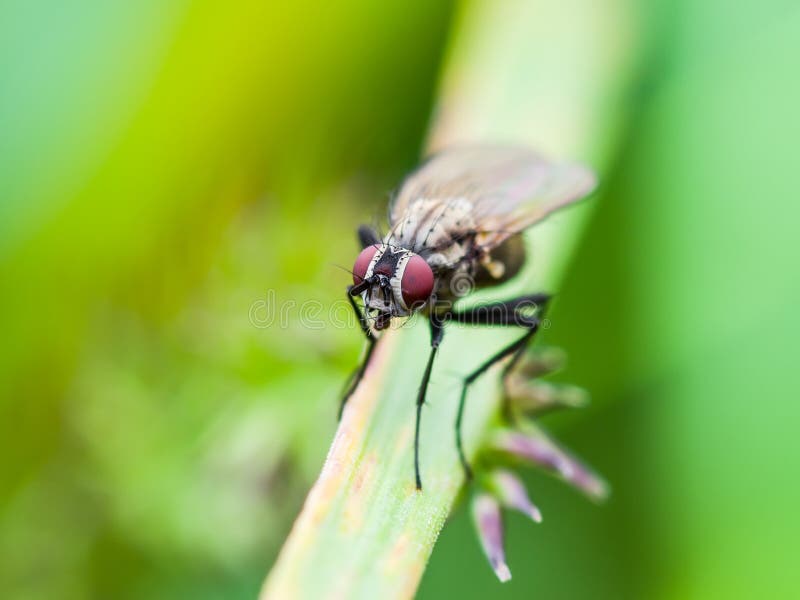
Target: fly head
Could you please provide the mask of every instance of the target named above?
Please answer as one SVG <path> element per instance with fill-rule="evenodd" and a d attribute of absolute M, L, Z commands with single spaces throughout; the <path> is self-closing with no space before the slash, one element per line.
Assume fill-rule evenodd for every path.
<path fill-rule="evenodd" d="M 379 330 L 387 328 L 392 317 L 407 317 L 425 306 L 432 294 L 435 281 L 432 269 L 421 256 L 403 248 L 383 243 L 376 243 L 364 248 L 356 259 L 353 269 L 353 286 L 351 294 L 361 294 L 367 316 L 372 319 L 374 329 Z"/>

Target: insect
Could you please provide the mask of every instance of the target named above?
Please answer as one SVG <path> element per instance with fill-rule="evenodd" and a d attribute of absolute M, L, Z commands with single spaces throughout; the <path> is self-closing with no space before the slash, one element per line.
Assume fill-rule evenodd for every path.
<path fill-rule="evenodd" d="M 596 185 L 595 175 L 583 165 L 553 163 L 531 150 L 516 147 L 468 146 L 446 150 L 433 156 L 405 179 L 389 206 L 389 232 L 382 238 L 369 226 L 360 226 L 358 234 L 362 247 L 353 267 L 353 284 L 347 287 L 347 296 L 368 341 L 364 359 L 351 378 L 342 399 L 339 416 L 361 380 L 381 332 L 396 318 L 406 318 L 418 312 L 428 317 L 431 334 L 430 351 L 417 396 L 414 448 L 414 465 L 416 488 L 422 490 L 419 461 L 420 419 L 433 364 L 444 335 L 446 322 L 491 326 L 520 327 L 526 331 L 520 338 L 495 354 L 464 378 L 454 428 L 459 459 L 469 479 L 473 475 L 462 446 L 461 427 L 468 387 L 494 364 L 511 356 L 505 370 L 510 369 L 538 330 L 549 295 L 538 293 L 460 310 L 453 305 L 468 290 L 503 283 L 518 273 L 526 257 L 521 233 L 553 212 L 588 195 Z"/>

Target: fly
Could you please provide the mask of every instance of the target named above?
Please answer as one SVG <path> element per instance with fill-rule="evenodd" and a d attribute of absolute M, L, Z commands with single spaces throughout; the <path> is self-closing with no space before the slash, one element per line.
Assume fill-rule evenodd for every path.
<path fill-rule="evenodd" d="M 520 327 L 526 331 L 520 338 L 492 356 L 463 379 L 455 426 L 456 448 L 467 478 L 473 476 L 461 440 L 461 426 L 468 387 L 483 373 L 502 359 L 512 357 L 505 369 L 511 369 L 538 330 L 549 296 L 540 292 L 463 310 L 454 309 L 454 302 L 473 289 L 504 283 L 519 271 L 526 257 L 521 233 L 555 211 L 587 196 L 597 184 L 594 174 L 582 165 L 554 163 L 529 150 L 515 147 L 473 146 L 450 149 L 435 155 L 407 177 L 389 206 L 389 231 L 382 239 L 373 229 L 362 225 L 357 232 L 363 248 L 353 266 L 353 284 L 347 287 L 347 295 L 369 344 L 363 361 L 354 374 L 342 399 L 339 416 L 362 378 L 380 332 L 390 326 L 391 320 L 421 313 L 428 317 L 431 333 L 430 351 L 416 400 L 414 455 L 416 489 L 422 489 L 419 464 L 419 443 L 420 419 L 433 364 L 448 321 L 475 325 Z"/>

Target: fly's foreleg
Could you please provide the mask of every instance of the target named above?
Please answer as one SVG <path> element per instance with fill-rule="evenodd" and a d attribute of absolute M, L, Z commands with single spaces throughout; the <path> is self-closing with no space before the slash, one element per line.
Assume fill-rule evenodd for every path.
<path fill-rule="evenodd" d="M 353 372 L 347 382 L 345 391 L 342 396 L 338 413 L 338 419 L 340 420 L 347 402 L 358 386 L 363 377 L 375 345 L 376 339 L 369 326 L 369 323 L 363 311 L 355 301 L 353 293 L 353 285 L 347 287 L 347 298 L 357 318 L 362 331 L 367 339 L 367 348 L 363 359 L 359 366 Z"/>
<path fill-rule="evenodd" d="M 473 325 L 498 326 L 518 326 L 528 330 L 522 336 L 489 358 L 463 380 L 455 426 L 456 444 L 460 460 L 468 480 L 472 478 L 472 471 L 465 455 L 462 439 L 462 423 L 466 397 L 469 386 L 479 377 L 496 363 L 510 356 L 512 357 L 503 370 L 504 375 L 514 366 L 539 328 L 549 296 L 545 294 L 534 294 L 451 313 L 448 317 L 455 322 Z M 535 310 L 534 315 L 524 314 L 529 310 Z"/>
<path fill-rule="evenodd" d="M 420 433 L 421 411 L 424 404 L 431 373 L 433 362 L 444 334 L 443 323 L 436 317 L 432 315 L 430 320 L 431 334 L 431 349 L 426 367 L 423 376 L 418 393 L 416 405 L 415 437 L 414 440 L 414 459 L 415 481 L 417 490 L 421 490 L 422 486 L 419 463 L 419 447 Z"/>

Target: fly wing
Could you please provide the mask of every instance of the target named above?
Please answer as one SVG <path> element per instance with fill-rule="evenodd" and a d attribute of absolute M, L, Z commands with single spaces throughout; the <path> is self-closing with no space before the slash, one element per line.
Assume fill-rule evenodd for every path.
<path fill-rule="evenodd" d="M 496 247 L 509 237 L 531 226 L 556 210 L 579 200 L 591 192 L 597 183 L 592 171 L 580 165 L 554 163 L 529 150 L 515 147 L 473 146 L 449 149 L 435 155 L 406 178 L 390 207 L 390 223 L 393 227 L 412 211 L 416 203 L 468 201 L 480 244 L 486 251 Z"/>

